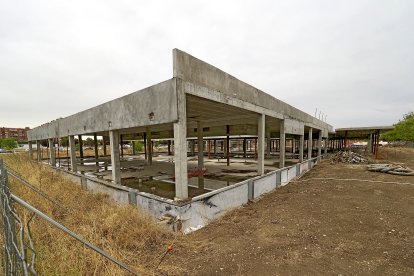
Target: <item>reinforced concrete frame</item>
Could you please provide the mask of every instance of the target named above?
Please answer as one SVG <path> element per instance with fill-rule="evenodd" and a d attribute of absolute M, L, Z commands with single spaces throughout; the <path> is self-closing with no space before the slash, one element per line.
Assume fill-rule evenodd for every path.
<path fill-rule="evenodd" d="M 328 133 L 334 132 L 332 126 L 287 104 L 244 82 L 178 49 L 173 49 L 173 78 L 70 116 L 58 119 L 35 128 L 27 132 L 30 143 L 35 141 L 37 145 L 37 160 L 41 160 L 40 142 L 47 139 L 49 143 L 49 156 L 52 166 L 56 166 L 53 139 L 65 137 L 69 137 L 71 171 L 77 172 L 77 160 L 74 135 L 78 135 L 80 146 L 80 158 L 83 159 L 82 135 L 94 136 L 95 142 L 95 158 L 98 159 L 96 136 L 102 136 L 104 143 L 104 155 L 106 155 L 106 143 L 109 136 L 112 177 L 112 182 L 116 185 L 122 185 L 120 158 L 123 154 L 122 147 L 120 152 L 120 140 L 144 140 L 147 163 L 152 164 L 152 139 L 173 139 L 175 191 L 176 201 L 188 200 L 187 138 L 197 136 L 198 146 L 198 169 L 203 169 L 204 156 L 203 151 L 204 139 L 216 136 L 249 135 L 257 137 L 257 175 L 265 175 L 264 159 L 270 156 L 270 150 L 264 150 L 271 147 L 272 138 L 279 138 L 280 168 L 285 167 L 286 141 L 292 139 L 292 152 L 296 151 L 296 140 L 299 139 L 299 161 L 303 162 L 305 141 L 307 137 L 307 159 L 311 160 L 315 141 L 317 158 L 322 155 L 322 139 L 325 139 L 325 152 L 326 154 Z M 226 142 L 227 164 L 229 164 L 229 137 Z M 194 153 L 194 142 L 191 149 Z M 317 140 L 312 139 L 317 136 Z"/>

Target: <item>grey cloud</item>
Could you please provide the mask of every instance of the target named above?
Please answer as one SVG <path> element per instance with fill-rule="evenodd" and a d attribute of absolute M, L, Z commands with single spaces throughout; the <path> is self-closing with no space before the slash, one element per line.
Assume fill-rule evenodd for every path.
<path fill-rule="evenodd" d="M 284 101 L 311 114 L 318 108 L 328 115 L 328 121 L 336 127 L 393 124 L 414 106 L 414 58 L 411 52 L 414 47 L 414 37 L 412 33 L 414 2 L 408 1 L 225 1 L 85 1 L 53 2 L 41 1 L 14 1 L 4 2 L 0 11 L 0 94 L 2 101 L 10 104 L 0 110 L 0 125 L 33 127 L 50 120 L 74 113 L 172 77 L 172 64 L 171 49 L 177 47 L 204 60 Z"/>

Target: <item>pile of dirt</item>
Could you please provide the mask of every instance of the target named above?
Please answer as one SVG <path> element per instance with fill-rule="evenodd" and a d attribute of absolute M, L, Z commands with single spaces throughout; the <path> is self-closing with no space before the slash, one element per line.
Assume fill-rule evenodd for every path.
<path fill-rule="evenodd" d="M 351 151 L 339 151 L 339 152 L 333 155 L 331 159 L 332 162 L 335 163 L 368 163 L 368 159 L 365 157 L 361 155 Z"/>
<path fill-rule="evenodd" d="M 368 171 L 386 173 L 397 175 L 412 176 L 414 175 L 414 171 L 411 169 L 406 167 L 399 164 L 371 164 L 369 165 L 368 166 Z"/>

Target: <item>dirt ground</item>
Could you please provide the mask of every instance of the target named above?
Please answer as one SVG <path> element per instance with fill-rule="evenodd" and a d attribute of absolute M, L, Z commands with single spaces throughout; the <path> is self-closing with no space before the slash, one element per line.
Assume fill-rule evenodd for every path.
<path fill-rule="evenodd" d="M 398 176 L 367 171 L 365 165 L 345 164 L 332 164 L 326 159 L 298 181 L 275 190 L 256 202 L 237 209 L 202 229 L 189 235 L 174 245 L 174 250 L 165 258 L 164 263 L 181 267 L 190 275 L 353 275 L 414 275 L 414 176 Z M 402 162 L 414 169 L 414 149 L 385 148 L 380 151 L 380 162 Z M 412 183 L 412 185 L 364 182 L 356 180 L 318 180 L 313 178 L 354 179 Z M 189 242 L 195 245 L 191 250 L 183 244 Z"/>

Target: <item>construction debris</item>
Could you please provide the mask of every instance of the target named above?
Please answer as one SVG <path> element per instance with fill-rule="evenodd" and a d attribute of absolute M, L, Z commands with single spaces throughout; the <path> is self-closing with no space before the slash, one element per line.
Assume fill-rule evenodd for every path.
<path fill-rule="evenodd" d="M 414 175 L 414 171 L 413 170 L 408 168 L 401 165 L 391 164 L 371 164 L 369 165 L 368 166 L 368 171 L 379 172 L 392 174 L 397 175 L 411 176 Z"/>
<path fill-rule="evenodd" d="M 361 155 L 351 151 L 339 151 L 339 152 L 332 156 L 332 162 L 337 163 L 368 163 L 368 159 L 365 157 Z"/>

